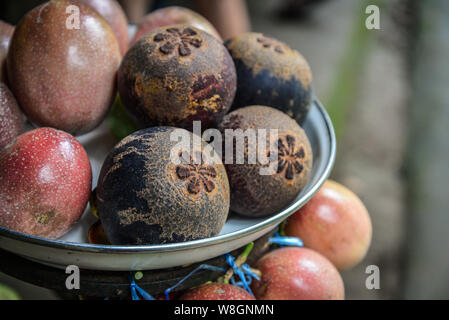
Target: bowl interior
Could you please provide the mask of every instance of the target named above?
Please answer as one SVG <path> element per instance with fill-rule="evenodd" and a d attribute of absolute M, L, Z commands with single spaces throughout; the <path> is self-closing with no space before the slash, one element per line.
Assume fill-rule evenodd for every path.
<path fill-rule="evenodd" d="M 272 216 L 259 218 L 248 218 L 231 213 L 219 236 L 210 238 L 176 244 L 136 246 L 115 246 L 93 245 L 88 243 L 87 234 L 90 227 L 96 220 L 88 207 L 79 222 L 65 235 L 57 240 L 53 240 L 36 237 L 0 228 L 0 235 L 19 241 L 56 248 L 61 248 L 78 251 L 103 252 L 135 252 L 156 251 L 161 252 L 175 250 L 191 249 L 219 243 L 224 243 L 232 239 L 243 238 L 249 234 L 263 231 L 268 232 L 276 225 L 293 213 L 308 201 L 324 182 L 330 173 L 335 159 L 336 145 L 332 124 L 325 110 L 318 100 L 314 100 L 310 113 L 303 126 L 312 146 L 313 152 L 313 166 L 310 178 L 305 188 L 289 206 Z M 104 160 L 109 152 L 117 142 L 108 129 L 105 123 L 94 131 L 78 138 L 85 148 L 90 158 L 93 174 L 93 187 L 96 186 L 100 170 Z"/>

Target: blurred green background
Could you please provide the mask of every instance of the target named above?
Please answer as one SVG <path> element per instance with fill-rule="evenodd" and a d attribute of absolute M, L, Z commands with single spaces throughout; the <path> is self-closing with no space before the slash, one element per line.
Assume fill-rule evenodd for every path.
<path fill-rule="evenodd" d="M 449 243 L 449 201 L 447 184 L 449 177 L 449 0 L 378 0 L 374 1 L 356 0 L 249 0 L 246 2 L 251 21 L 252 29 L 283 40 L 302 53 L 310 63 L 313 73 L 315 94 L 326 106 L 333 120 L 338 136 L 338 157 L 332 177 L 352 189 L 365 202 L 373 221 L 373 242 L 367 258 L 357 267 L 343 274 L 348 299 L 449 299 L 449 253 L 446 247 Z M 16 1 L 2 1 L 0 18 L 14 24 L 29 9 L 37 5 L 39 1 Z M 0 273 L 0 283 L 7 284 L 18 292 L 22 298 L 56 298 L 56 294 L 19 282 Z M 381 290 L 369 290 L 365 288 L 365 270 L 368 265 L 379 265 L 381 276 Z M 366 6 L 376 4 L 380 9 L 380 30 L 366 30 Z M 164 5 L 174 4 L 192 6 L 191 1 L 164 1 Z"/>

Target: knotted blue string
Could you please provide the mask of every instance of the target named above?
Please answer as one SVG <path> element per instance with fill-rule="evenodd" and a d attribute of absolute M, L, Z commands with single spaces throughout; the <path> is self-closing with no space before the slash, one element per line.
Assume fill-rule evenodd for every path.
<path fill-rule="evenodd" d="M 260 280 L 260 277 L 251 270 L 251 267 L 247 264 L 242 264 L 240 268 L 241 268 L 245 276 L 245 279 L 248 286 L 252 284 L 253 279 Z M 234 285 L 244 288 L 244 284 L 243 281 L 235 281 L 234 277 L 231 278 L 231 283 Z M 249 291 L 250 293 L 252 292 L 250 291 Z"/>
<path fill-rule="evenodd" d="M 205 264 L 201 264 L 193 270 L 183 278 L 177 283 L 173 286 L 169 288 L 164 291 L 166 299 L 167 300 L 169 300 L 169 295 L 171 292 L 173 290 L 198 271 L 200 270 L 204 270 L 217 271 L 223 272 L 227 271 L 223 268 Z"/>
<path fill-rule="evenodd" d="M 234 270 L 234 274 L 237 275 L 240 279 L 240 281 L 236 281 L 233 275 L 230 280 L 232 284 L 243 288 L 247 291 L 252 295 L 254 295 L 253 294 L 249 286 L 251 283 L 253 278 L 257 279 L 257 280 L 261 279 L 253 272 L 252 273 L 250 266 L 246 264 L 242 264 L 242 266 L 238 267 L 233 256 L 228 253 L 225 256 L 226 263 Z"/>
<path fill-rule="evenodd" d="M 143 289 L 138 286 L 135 282 L 135 280 L 133 275 L 132 272 L 129 276 L 130 282 L 130 286 L 132 298 L 132 300 L 141 300 L 140 295 L 139 297 L 138 293 L 142 296 L 144 300 L 157 300 L 153 297 Z"/>
<path fill-rule="evenodd" d="M 281 248 L 286 246 L 290 246 L 303 247 L 303 243 L 301 239 L 294 237 L 280 236 L 278 232 L 276 232 L 274 237 L 269 238 L 268 242 L 271 244 L 276 244 L 280 246 Z"/>

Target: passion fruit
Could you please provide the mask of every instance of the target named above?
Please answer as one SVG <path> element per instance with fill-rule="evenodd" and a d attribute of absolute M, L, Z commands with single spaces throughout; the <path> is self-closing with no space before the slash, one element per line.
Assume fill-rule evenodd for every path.
<path fill-rule="evenodd" d="M 210 155 L 202 150 L 205 146 L 191 149 L 187 143 L 173 142 L 180 134 L 190 141 L 194 135 L 183 129 L 168 127 L 153 127 L 136 132 L 125 138 L 113 149 L 106 159 L 102 167 L 96 192 L 98 211 L 105 233 L 112 244 L 161 244 L 188 241 L 215 236 L 220 232 L 226 220 L 229 209 L 229 185 L 225 169 L 219 157 L 215 154 Z"/>
<path fill-rule="evenodd" d="M 27 13 L 16 28 L 8 50 L 7 65 L 10 88 L 18 100 L 20 106 L 31 121 L 41 126 L 48 126 L 75 134 L 85 133 L 96 127 L 105 117 L 116 95 L 115 84 L 116 74 L 121 58 L 119 47 L 113 31 L 106 21 L 92 8 L 82 3 L 75 3 L 79 10 L 79 25 L 70 19 L 70 10 L 74 6 L 73 2 L 62 0 L 46 2 Z"/>
<path fill-rule="evenodd" d="M 312 198 L 308 203 L 290 217 L 285 226 L 285 233 L 289 236 L 298 237 L 303 241 L 305 246 L 318 252 L 326 257 L 340 270 L 350 269 L 359 263 L 365 256 L 370 246 L 372 234 L 372 226 L 370 217 L 366 208 L 358 196 L 342 185 L 332 180 L 327 180 L 321 188 Z"/>
<path fill-rule="evenodd" d="M 229 109 L 235 95 L 236 87 L 236 74 L 234 65 L 230 56 L 225 47 L 215 38 L 202 30 L 186 25 L 175 25 L 157 29 L 143 36 L 128 52 L 124 58 L 118 73 L 118 85 L 120 96 L 125 106 L 135 121 L 143 127 L 166 125 L 191 129 L 193 120 L 201 121 L 204 129 L 211 127 L 223 117 Z"/>
<path fill-rule="evenodd" d="M 24 118 L 15 98 L 11 92 L 6 85 L 2 82 L 0 82 L 0 149 L 1 149 L 11 142 L 23 131 L 24 125 Z"/>
<path fill-rule="evenodd" d="M 189 290 L 188 292 L 181 296 L 179 300 L 256 300 L 249 292 L 237 286 L 229 284 L 209 283 Z"/>
<path fill-rule="evenodd" d="M 270 107 L 262 106 L 250 106 L 233 111 L 226 115 L 218 127 L 227 141 L 232 141 L 232 148 L 226 147 L 223 153 L 225 158 L 225 164 L 231 188 L 231 209 L 237 213 L 252 217 L 258 217 L 270 215 L 284 208 L 294 200 L 305 186 L 311 173 L 313 155 L 310 143 L 303 129 L 298 125 L 296 121 L 280 111 Z M 254 139 L 252 143 L 249 138 L 241 139 L 238 146 L 239 139 L 234 139 L 229 133 L 238 134 L 237 130 L 248 135 L 254 133 Z M 258 156 L 257 161 L 250 161 L 250 155 Z M 230 151 L 236 154 L 231 158 L 227 157 Z M 237 162 L 237 157 L 241 157 L 241 163 Z M 260 154 L 266 155 L 265 159 L 261 158 Z"/>
<path fill-rule="evenodd" d="M 87 4 L 98 12 L 109 24 L 113 30 L 117 38 L 122 56 L 125 55 L 129 47 L 128 25 L 128 21 L 125 13 L 119 3 L 115 0 L 71 0 L 74 1 L 81 2 Z"/>
<path fill-rule="evenodd" d="M 0 151 L 0 226 L 12 230 L 46 238 L 57 238 L 66 233 L 81 216 L 86 206 L 91 190 L 91 166 L 87 155 L 81 144 L 70 134 L 50 128 L 40 128 L 25 133 L 19 136 L 14 143 Z"/>
<path fill-rule="evenodd" d="M 160 27 L 179 24 L 187 24 L 205 31 L 214 36 L 221 41 L 222 39 L 215 27 L 203 16 L 187 8 L 175 6 L 171 6 L 156 10 L 145 16 L 139 24 L 135 35 L 132 41 L 132 45 L 143 36 L 148 33 Z"/>
<path fill-rule="evenodd" d="M 0 21 L 0 81 L 5 82 L 6 82 L 7 78 L 6 67 L 6 59 L 10 41 L 12 36 L 14 32 L 14 26 L 11 25 L 1 20 Z"/>
<path fill-rule="evenodd" d="M 312 91 L 311 86 L 312 76 L 310 68 L 304 57 L 297 51 L 292 49 L 286 44 L 273 38 L 267 37 L 260 33 L 244 33 L 225 42 L 225 45 L 228 49 L 234 61 L 237 72 L 238 85 L 237 93 L 232 106 L 232 110 L 251 105 L 267 105 L 282 111 L 294 119 L 301 125 L 304 121 L 310 108 Z"/>
<path fill-rule="evenodd" d="M 265 255 L 257 262 L 256 267 L 262 274 L 262 279 L 253 281 L 251 288 L 254 294 L 258 300 L 344 300 L 344 285 L 340 274 L 330 261 L 320 254 L 310 249 L 303 248 L 289 247 L 275 250 Z"/>

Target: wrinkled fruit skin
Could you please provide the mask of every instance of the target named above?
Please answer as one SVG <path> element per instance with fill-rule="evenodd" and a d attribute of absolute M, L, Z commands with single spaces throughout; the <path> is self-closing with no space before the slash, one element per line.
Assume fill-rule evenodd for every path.
<path fill-rule="evenodd" d="M 262 257 L 255 267 L 263 273 L 260 281 L 255 280 L 251 286 L 253 292 L 258 300 L 340 300 L 344 299 L 344 287 L 342 279 L 336 268 L 325 258 L 318 253 L 306 248 L 289 247 L 275 250 Z"/>
<path fill-rule="evenodd" d="M 156 10 L 145 16 L 142 21 L 138 26 L 136 33 L 131 43 L 133 44 L 143 36 L 148 33 L 158 28 L 171 25 L 182 24 L 187 24 L 207 32 L 221 41 L 221 37 L 213 25 L 205 18 L 201 15 L 187 8 L 173 6 L 167 7 Z"/>
<path fill-rule="evenodd" d="M 75 0 L 73 1 L 85 3 L 97 11 L 109 24 L 113 30 L 117 38 L 122 56 L 125 55 L 129 47 L 128 25 L 128 21 L 126 15 L 123 10 L 119 3 L 115 0 Z"/>
<path fill-rule="evenodd" d="M 243 289 L 239 287 L 229 284 L 211 283 L 194 288 L 182 296 L 179 300 L 256 300 L 250 293 Z"/>
<path fill-rule="evenodd" d="M 0 81 L 2 82 L 6 82 L 7 80 L 6 65 L 6 59 L 10 41 L 12 36 L 14 32 L 14 26 L 11 25 L 1 20 L 0 21 Z"/>
<path fill-rule="evenodd" d="M 311 86 L 312 76 L 310 68 L 307 62 L 301 54 L 284 43 L 259 33 L 245 33 L 226 41 L 225 45 L 233 58 L 237 70 L 238 90 L 231 110 L 233 110 L 250 105 L 266 105 L 280 110 L 296 120 L 301 125 L 304 121 L 311 106 Z"/>
<path fill-rule="evenodd" d="M 139 131 L 123 139 L 109 154 L 102 167 L 97 188 L 97 198 L 98 212 L 106 234 L 112 244 L 159 244 L 181 242 L 217 236 L 226 221 L 229 209 L 229 185 L 225 169 L 218 156 L 214 155 L 215 164 L 204 163 L 194 166 L 182 163 L 177 164 L 171 161 L 171 150 L 179 147 L 179 152 L 190 151 L 184 144 L 180 147 L 177 142 L 172 142 L 170 136 L 176 130 L 191 139 L 193 134 L 185 130 L 168 127 L 155 127 Z M 203 152 L 205 160 L 212 159 Z"/>
<path fill-rule="evenodd" d="M 235 95 L 236 85 L 236 77 L 235 68 L 231 58 L 225 47 L 214 37 L 203 31 L 187 25 L 176 25 L 168 27 L 162 27 L 142 37 L 128 52 L 124 58 L 118 73 L 118 86 L 121 99 L 128 111 L 135 121 L 143 127 L 159 125 L 168 125 L 192 130 L 192 121 L 201 121 L 202 128 L 206 129 L 217 124 L 229 109 Z"/>
<path fill-rule="evenodd" d="M 115 97 L 115 77 L 121 58 L 119 47 L 113 31 L 106 21 L 87 5 L 76 3 L 80 11 L 80 29 L 70 29 L 66 27 L 67 17 L 66 8 L 74 3 L 62 0 L 52 1 L 37 7 L 28 13 L 17 26 L 10 44 L 7 61 L 8 74 L 10 86 L 20 105 L 30 120 L 38 125 L 53 127 L 76 135 L 88 132 L 97 126 L 104 118 Z"/>
<path fill-rule="evenodd" d="M 234 212 L 251 217 L 259 217 L 273 214 L 284 208 L 294 200 L 305 186 L 311 174 L 313 157 L 310 143 L 303 129 L 292 119 L 280 111 L 273 108 L 262 106 L 250 106 L 233 111 L 225 116 L 218 128 L 225 137 L 227 129 L 241 129 L 245 131 L 249 129 L 257 130 L 266 129 L 266 149 L 268 165 L 262 165 L 258 160 L 256 164 L 249 164 L 247 154 L 251 151 L 259 155 L 259 150 L 254 150 L 257 143 L 248 143 L 245 138 L 244 164 L 237 164 L 235 154 L 233 163 L 225 163 L 231 188 L 231 208 Z M 281 141 L 276 140 L 270 145 L 269 129 L 278 129 L 278 137 Z M 278 149 L 278 159 L 269 160 L 269 150 L 275 150 Z M 272 174 L 260 175 L 260 168 L 272 168 Z M 234 139 L 234 148 L 237 153 L 236 139 Z M 223 150 L 223 158 L 225 159 L 227 153 Z"/>
<path fill-rule="evenodd" d="M 52 128 L 40 128 L 25 133 L 18 137 L 14 144 L 11 144 L 0 152 L 0 226 L 8 229 L 46 238 L 57 238 L 65 234 L 81 216 L 86 206 L 91 189 L 91 181 L 92 177 L 90 163 L 85 151 L 79 142 L 69 134 Z"/>
<path fill-rule="evenodd" d="M 372 235 L 372 227 L 370 218 L 367 210 L 359 198 L 350 190 L 336 182 L 328 180 L 314 197 L 304 206 L 289 218 L 285 228 L 286 235 L 298 237 L 303 241 L 305 246 L 314 250 L 320 253 L 326 257 L 340 270 L 348 269 L 359 263 L 365 256 L 369 248 Z"/>
<path fill-rule="evenodd" d="M 24 123 L 24 118 L 15 98 L 11 92 L 6 85 L 2 82 L 0 82 L 0 149 L 1 149 L 11 142 L 23 131 Z"/>

